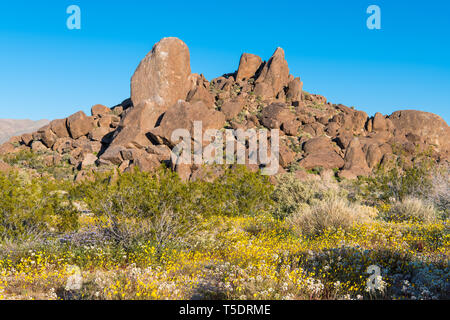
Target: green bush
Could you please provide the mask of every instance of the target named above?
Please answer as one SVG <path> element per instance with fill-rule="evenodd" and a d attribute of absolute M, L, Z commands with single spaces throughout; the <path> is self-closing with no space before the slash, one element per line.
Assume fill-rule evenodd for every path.
<path fill-rule="evenodd" d="M 361 177 L 356 183 L 356 192 L 361 199 L 370 204 L 376 204 L 380 202 L 389 203 L 396 201 L 401 201 L 410 196 L 425 198 L 432 189 L 432 173 L 434 170 L 434 162 L 429 152 L 418 153 L 418 151 L 411 162 L 404 154 L 400 154 L 395 161 L 384 166 L 379 167 L 372 176 L 366 177 Z"/>
<path fill-rule="evenodd" d="M 68 185 L 45 178 L 33 178 L 29 179 L 15 172 L 7 175 L 0 173 L 0 238 L 3 240 L 9 238 L 25 238 L 49 232 L 62 232 L 70 230 L 75 230 L 78 226 L 77 213 L 67 192 L 61 191 L 67 189 Z"/>
<path fill-rule="evenodd" d="M 233 216 L 253 216 L 270 212 L 272 205 L 271 195 L 273 191 L 273 187 L 267 176 L 263 176 L 258 173 L 249 172 L 244 165 L 239 165 L 234 168 L 225 170 L 224 174 L 212 182 L 196 182 L 197 188 L 201 190 L 202 198 L 200 211 L 206 214 Z"/>
<path fill-rule="evenodd" d="M 85 181 L 76 187 L 73 194 L 85 202 L 90 210 L 97 216 L 106 220 L 106 226 L 114 239 L 127 245 L 142 237 L 155 242 L 158 248 L 162 248 L 171 243 L 182 243 L 187 235 L 193 232 L 197 227 L 201 218 L 210 215 L 224 215 L 228 216 L 245 215 L 255 215 L 269 210 L 271 189 L 267 178 L 252 173 L 243 168 L 239 168 L 232 170 L 226 170 L 222 176 L 211 182 L 202 181 L 188 182 L 181 181 L 177 174 L 162 167 L 157 173 L 148 173 L 137 170 L 121 174 L 97 174 L 93 181 Z"/>
<path fill-rule="evenodd" d="M 290 173 L 279 176 L 278 179 L 278 183 L 272 195 L 272 198 L 275 203 L 273 213 L 276 218 L 283 219 L 295 212 L 301 209 L 325 199 L 330 199 L 336 197 L 347 198 L 348 192 L 339 186 L 338 183 L 331 181 L 301 181 L 295 177 L 295 174 Z"/>

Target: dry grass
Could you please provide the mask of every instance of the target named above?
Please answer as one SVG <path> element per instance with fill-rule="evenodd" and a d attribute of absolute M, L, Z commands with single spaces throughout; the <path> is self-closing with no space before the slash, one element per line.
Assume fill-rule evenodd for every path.
<path fill-rule="evenodd" d="M 376 209 L 370 207 L 353 204 L 341 198 L 329 198 L 297 211 L 288 218 L 288 222 L 296 234 L 311 235 L 319 234 L 327 229 L 347 229 L 351 227 L 355 224 L 370 222 L 377 214 Z"/>

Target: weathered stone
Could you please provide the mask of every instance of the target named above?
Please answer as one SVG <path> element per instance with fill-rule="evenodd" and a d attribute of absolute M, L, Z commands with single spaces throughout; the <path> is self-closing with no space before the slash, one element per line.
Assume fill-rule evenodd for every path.
<path fill-rule="evenodd" d="M 187 95 L 186 101 L 193 103 L 201 101 L 209 108 L 213 108 L 215 104 L 215 100 L 213 96 L 209 90 L 209 85 L 202 75 L 193 74 L 189 77 L 193 83 L 192 88 Z"/>
<path fill-rule="evenodd" d="M 375 132 L 383 131 L 387 130 L 387 125 L 385 117 L 380 113 L 377 112 L 374 116 L 372 123 L 372 131 L 377 131 Z"/>
<path fill-rule="evenodd" d="M 54 120 L 50 123 L 50 127 L 54 134 L 59 138 L 65 138 L 70 136 L 66 125 L 66 119 L 56 119 L 58 120 Z"/>
<path fill-rule="evenodd" d="M 334 151 L 322 151 L 320 152 L 308 154 L 304 159 L 302 159 L 299 163 L 300 166 L 308 170 L 320 167 L 325 169 L 329 169 L 342 168 L 344 165 L 344 161 L 341 156 Z"/>
<path fill-rule="evenodd" d="M 291 163 L 294 161 L 296 155 L 297 154 L 288 147 L 283 144 L 280 144 L 279 149 L 279 164 L 283 167 L 287 167 Z"/>
<path fill-rule="evenodd" d="M 291 120 L 293 121 L 289 121 L 283 122 L 282 127 L 282 129 L 287 135 L 296 136 L 298 135 L 298 131 L 301 125 L 301 122 L 296 120 Z"/>
<path fill-rule="evenodd" d="M 77 139 L 80 137 L 87 135 L 93 127 L 93 119 L 90 117 L 86 116 L 84 112 L 80 111 L 72 115 L 67 118 L 67 126 L 69 130 L 70 134 L 73 139 Z"/>
<path fill-rule="evenodd" d="M 270 96 L 274 97 L 283 90 L 284 87 L 287 86 L 289 79 L 289 70 L 287 62 L 285 58 L 284 50 L 281 48 L 277 48 L 273 55 L 269 60 L 264 66 L 261 73 L 255 83 L 266 83 L 271 90 Z"/>
<path fill-rule="evenodd" d="M 150 154 L 147 153 L 145 151 L 139 150 L 146 153 L 141 154 L 143 155 L 134 160 L 132 166 L 137 166 L 141 171 L 148 172 L 153 172 L 158 169 L 161 165 L 156 155 Z"/>
<path fill-rule="evenodd" d="M 237 116 L 242 110 L 244 106 L 241 100 L 236 99 L 234 100 L 228 101 L 223 104 L 221 108 L 221 112 L 225 115 L 225 119 L 227 120 L 231 120 Z"/>
<path fill-rule="evenodd" d="M 236 80 L 239 81 L 243 80 L 247 80 L 253 77 L 261 66 L 262 64 L 262 59 L 258 56 L 253 54 L 243 53 L 240 59 L 239 67 L 236 76 Z"/>
<path fill-rule="evenodd" d="M 33 139 L 42 141 L 46 147 L 51 148 L 55 142 L 57 138 L 57 137 L 50 128 L 50 124 L 38 130 L 37 132 L 33 133 Z"/>
<path fill-rule="evenodd" d="M 295 79 L 289 82 L 287 91 L 286 96 L 287 99 L 291 101 L 301 101 L 302 99 L 302 92 L 303 84 L 300 79 L 301 78 L 295 78 Z"/>
<path fill-rule="evenodd" d="M 124 118 L 119 126 L 119 133 L 112 142 L 110 148 L 114 146 L 121 146 L 125 148 L 144 148 L 150 145 L 151 143 L 148 136 L 148 132 L 154 128 L 163 111 L 158 105 L 152 102 L 145 101 L 130 110 Z"/>
<path fill-rule="evenodd" d="M 371 170 L 366 162 L 366 158 L 361 146 L 360 142 L 358 138 L 354 138 L 350 143 L 347 149 L 344 160 L 345 164 L 343 170 L 339 174 L 340 177 L 349 179 L 353 179 L 359 176 L 365 176 L 370 174 Z"/>
<path fill-rule="evenodd" d="M 201 122 L 203 133 L 208 129 L 221 129 L 225 123 L 225 116 L 220 112 L 208 108 L 201 102 L 192 104 L 182 101 L 180 101 L 169 108 L 162 118 L 160 125 L 156 128 L 151 130 L 150 134 L 154 140 L 160 142 L 160 144 L 166 144 L 172 147 L 176 144 L 177 141 L 172 141 L 172 135 L 175 130 L 180 129 L 185 129 L 190 132 L 192 138 L 193 136 L 193 132 L 194 122 L 197 121 Z"/>
<path fill-rule="evenodd" d="M 122 150 L 127 149 L 122 146 L 118 145 L 120 146 L 110 146 L 100 157 L 100 159 L 104 160 L 116 165 L 120 165 L 123 161 L 125 159 L 123 159 L 121 154 Z"/>
<path fill-rule="evenodd" d="M 145 101 L 155 104 L 165 110 L 180 99 L 185 99 L 190 88 L 189 74 L 191 74 L 189 49 L 184 42 L 176 38 L 171 37 L 169 38 L 164 38 L 154 45 L 153 49 L 141 62 L 135 72 L 131 80 L 131 99 L 135 107 Z"/>
<path fill-rule="evenodd" d="M 102 141 L 105 136 L 111 132 L 111 129 L 108 127 L 95 127 L 88 135 L 89 139 L 96 141 Z"/>
<path fill-rule="evenodd" d="M 310 153 L 327 152 L 333 151 L 333 147 L 332 143 L 330 139 L 324 136 L 319 137 L 313 138 L 309 140 L 303 145 L 303 149 L 306 153 Z"/>
<path fill-rule="evenodd" d="M 29 146 L 32 141 L 33 141 L 33 137 L 32 134 L 28 133 L 21 135 L 21 140 L 24 145 Z"/>
<path fill-rule="evenodd" d="M 69 152 L 73 149 L 73 145 L 72 144 L 73 140 L 69 138 L 58 138 L 52 148 L 52 149 L 60 154 L 63 154 Z"/>
<path fill-rule="evenodd" d="M 33 151 L 35 152 L 40 151 L 45 151 L 49 149 L 40 141 L 33 141 L 31 145 L 32 152 Z"/>
<path fill-rule="evenodd" d="M 81 162 L 81 168 L 84 169 L 90 166 L 96 165 L 95 164 L 97 160 L 97 156 L 91 153 L 88 153 L 83 156 L 83 160 Z"/>
<path fill-rule="evenodd" d="M 366 159 L 368 166 L 372 169 L 379 165 L 383 157 L 383 155 L 380 149 L 377 144 L 372 144 L 368 146 L 366 154 Z"/>
<path fill-rule="evenodd" d="M 168 146 L 164 145 L 150 145 L 146 150 L 148 153 L 157 155 L 159 162 L 168 161 L 171 159 L 171 150 Z"/>
<path fill-rule="evenodd" d="M 179 164 L 175 166 L 175 171 L 178 175 L 182 181 L 188 181 L 190 177 L 192 172 L 191 165 L 187 164 Z"/>
<path fill-rule="evenodd" d="M 266 127 L 272 129 L 279 129 L 283 123 L 286 123 L 295 120 L 295 115 L 287 108 L 285 104 L 281 103 L 273 103 L 263 109 L 261 115 L 261 123 Z"/>
<path fill-rule="evenodd" d="M 130 160 L 124 160 L 120 165 L 118 168 L 119 172 L 123 173 L 130 165 Z"/>
<path fill-rule="evenodd" d="M 424 143 L 434 146 L 435 150 L 443 153 L 450 150 L 450 128 L 444 120 L 439 116 L 431 113 L 413 110 L 404 110 L 395 112 L 391 115 L 389 117 L 396 129 L 405 134 L 412 133 L 420 137 Z"/>
<path fill-rule="evenodd" d="M 112 113 L 112 110 L 109 108 L 105 106 L 100 104 L 95 104 L 97 105 L 92 106 L 91 111 L 92 116 L 97 116 L 104 115 Z"/>
<path fill-rule="evenodd" d="M 8 142 L 3 144 L 0 147 L 0 155 L 2 155 L 14 152 L 14 145 Z"/>

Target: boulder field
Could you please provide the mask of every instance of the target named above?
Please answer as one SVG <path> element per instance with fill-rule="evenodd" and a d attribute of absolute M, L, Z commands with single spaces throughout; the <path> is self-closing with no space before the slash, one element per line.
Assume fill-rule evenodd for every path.
<path fill-rule="evenodd" d="M 254 54 L 242 53 L 237 71 L 229 73 L 209 81 L 202 75 L 191 73 L 189 48 L 179 38 L 164 38 L 156 44 L 139 65 L 131 79 L 131 97 L 111 108 L 98 104 L 91 107 L 91 116 L 80 111 L 64 119 L 57 119 L 33 133 L 14 137 L 0 147 L 0 154 L 13 153 L 19 150 L 52 151 L 54 155 L 52 161 L 61 161 L 63 155 L 67 155 L 68 162 L 79 170 L 78 178 L 85 176 L 86 171 L 107 166 L 117 166 L 120 171 L 127 171 L 136 166 L 145 171 L 153 171 L 163 162 L 178 172 L 183 179 L 193 179 L 201 175 L 202 168 L 196 165 L 177 165 L 171 163 L 170 151 L 176 142 L 170 140 L 172 131 L 181 127 L 191 131 L 194 121 L 203 122 L 203 129 L 256 129 L 263 128 L 280 130 L 280 174 L 286 171 L 297 172 L 298 179 L 306 179 L 308 175 L 303 171 L 320 168 L 333 171 L 342 178 L 352 179 L 362 175 L 368 175 L 380 164 L 386 163 L 394 158 L 393 147 L 401 147 L 412 158 L 416 149 L 432 149 L 434 159 L 438 162 L 448 162 L 450 158 L 450 128 L 442 118 L 435 114 L 413 110 L 397 111 L 388 116 L 377 113 L 372 117 L 361 111 L 339 104 L 329 103 L 325 97 L 303 91 L 303 84 L 299 77 L 291 76 L 283 49 L 278 47 L 267 62 Z M 6 163 L 0 163 L 7 170 Z"/>

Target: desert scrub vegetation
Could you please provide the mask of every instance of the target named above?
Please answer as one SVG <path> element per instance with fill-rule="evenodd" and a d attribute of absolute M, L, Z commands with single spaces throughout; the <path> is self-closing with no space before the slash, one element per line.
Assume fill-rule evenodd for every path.
<path fill-rule="evenodd" d="M 16 173 L 0 174 L 0 221 L 2 233 L 0 241 L 0 298 L 5 299 L 344 299 L 448 299 L 450 291 L 448 262 L 450 243 L 448 217 L 442 212 L 448 212 L 443 191 L 446 171 L 441 170 L 439 190 L 431 188 L 416 199 L 383 197 L 378 193 L 364 199 L 357 183 L 329 180 L 299 181 L 291 174 L 281 175 L 274 187 L 265 177 L 249 172 L 243 166 L 225 171 L 221 177 L 213 181 L 182 182 L 176 174 L 164 168 L 154 173 L 135 171 L 121 174 L 116 172 L 96 173 L 93 179 L 78 183 L 48 178 L 34 178 Z M 367 289 L 368 267 L 374 265 L 381 269 L 381 286 L 373 290 Z M 428 218 L 432 210 L 435 214 L 432 219 Z"/>
<path fill-rule="evenodd" d="M 341 198 L 330 198 L 300 209 L 294 212 L 289 216 L 288 221 L 289 225 L 291 225 L 294 231 L 301 234 L 310 235 L 320 234 L 328 230 L 347 229 L 356 224 L 361 224 L 369 222 L 377 216 L 377 210 L 370 207 L 350 203 L 346 200 Z"/>

